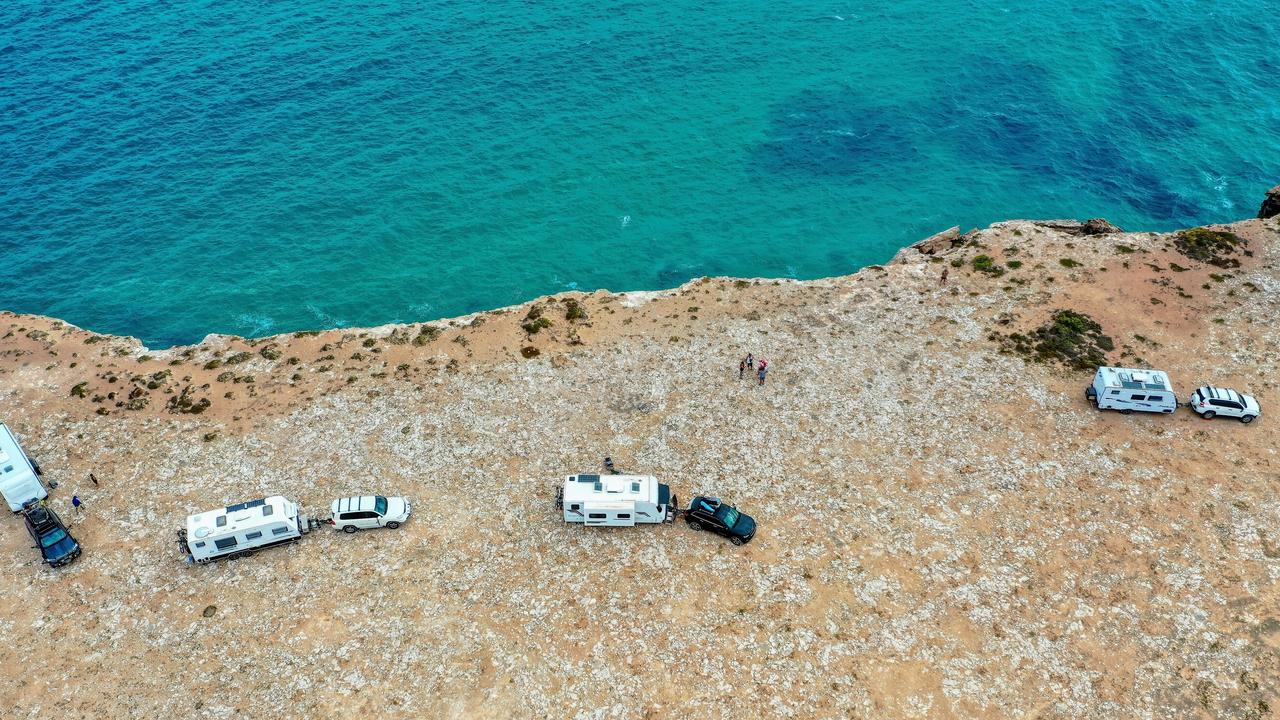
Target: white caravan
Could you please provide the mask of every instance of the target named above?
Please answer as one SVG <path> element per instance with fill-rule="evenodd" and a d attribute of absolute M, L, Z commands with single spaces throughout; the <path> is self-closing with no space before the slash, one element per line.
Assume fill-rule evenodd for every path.
<path fill-rule="evenodd" d="M 1166 413 L 1173 413 L 1177 406 L 1177 400 L 1167 374 L 1157 370 L 1099 367 L 1093 381 L 1085 390 L 1086 398 L 1100 410 L 1113 409 L 1125 414 L 1135 411 Z"/>
<path fill-rule="evenodd" d="M 637 524 L 670 522 L 674 519 L 677 500 L 671 494 L 669 486 L 659 483 L 654 476 L 578 474 L 566 476 L 563 487 L 557 489 L 556 506 L 566 522 L 581 523 L 590 526 L 606 526 L 623 527 Z"/>
<path fill-rule="evenodd" d="M 272 496 L 188 516 L 186 529 L 178 531 L 180 543 L 191 559 L 198 563 L 206 563 L 217 559 L 243 556 L 263 548 L 296 541 L 318 524 L 301 514 L 298 504 L 280 496 Z"/>
<path fill-rule="evenodd" d="M 12 512 L 20 512 L 25 503 L 46 498 L 49 494 L 38 477 L 41 473 L 38 464 L 24 453 L 15 437 L 6 425 L 0 422 L 0 492 Z"/>

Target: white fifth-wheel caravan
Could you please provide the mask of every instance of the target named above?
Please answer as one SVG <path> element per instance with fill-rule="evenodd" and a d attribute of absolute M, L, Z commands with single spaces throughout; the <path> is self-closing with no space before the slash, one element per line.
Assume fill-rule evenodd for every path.
<path fill-rule="evenodd" d="M 298 504 L 281 496 L 272 496 L 188 516 L 185 529 L 179 531 L 179 541 L 196 563 L 205 563 L 222 558 L 232 558 L 242 556 L 264 548 L 296 541 L 318 525 L 317 521 L 302 515 Z"/>
<path fill-rule="evenodd" d="M 654 476 L 578 474 L 566 476 L 563 487 L 557 489 L 556 504 L 566 522 L 582 523 L 588 526 L 607 526 L 624 527 L 638 524 L 670 522 L 674 519 L 677 500 L 671 494 L 669 486 L 659 483 Z"/>
<path fill-rule="evenodd" d="M 38 464 L 24 453 L 16 438 L 5 424 L 0 423 L 0 493 L 11 511 L 19 513 L 28 502 L 43 500 L 49 495 L 39 477 L 41 472 Z"/>

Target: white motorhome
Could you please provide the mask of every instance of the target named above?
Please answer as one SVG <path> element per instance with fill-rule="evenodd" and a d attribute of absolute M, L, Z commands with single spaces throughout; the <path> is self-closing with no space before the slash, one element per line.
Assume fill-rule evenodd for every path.
<path fill-rule="evenodd" d="M 298 504 L 280 496 L 271 496 L 189 516 L 185 529 L 178 531 L 180 543 L 192 560 L 198 563 L 205 563 L 221 558 L 239 557 L 264 548 L 296 541 L 319 524 L 301 514 Z"/>
<path fill-rule="evenodd" d="M 676 498 L 671 494 L 669 486 L 661 484 L 652 476 L 578 474 L 566 476 L 563 487 L 557 489 L 556 506 L 566 522 L 581 523 L 590 526 L 606 526 L 623 527 L 637 524 L 671 522 L 675 515 Z"/>
<path fill-rule="evenodd" d="M 41 472 L 38 464 L 24 453 L 16 438 L 6 425 L 0 422 L 0 492 L 12 512 L 20 512 L 25 503 L 35 500 L 42 500 L 48 496 L 48 492 L 39 478 Z"/>
<path fill-rule="evenodd" d="M 1125 414 L 1135 411 L 1148 412 L 1173 413 L 1177 406 L 1177 400 L 1167 374 L 1161 371 L 1153 370 L 1106 367 L 1099 367 L 1093 381 L 1085 390 L 1086 398 L 1100 410 L 1113 409 Z"/>

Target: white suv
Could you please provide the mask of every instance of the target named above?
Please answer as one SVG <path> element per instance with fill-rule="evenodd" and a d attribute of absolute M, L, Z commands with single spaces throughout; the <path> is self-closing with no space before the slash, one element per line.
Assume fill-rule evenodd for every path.
<path fill-rule="evenodd" d="M 1255 398 L 1249 395 L 1243 395 L 1231 389 L 1209 386 L 1198 388 L 1190 397 L 1188 403 L 1192 410 L 1207 419 L 1219 416 L 1238 418 L 1242 423 L 1250 423 L 1261 414 L 1259 405 Z"/>
<path fill-rule="evenodd" d="M 353 533 L 360 529 L 383 527 L 394 529 L 409 518 L 411 511 L 410 503 L 403 497 L 359 496 L 335 500 L 331 507 L 331 521 L 336 528 L 348 533 Z"/>

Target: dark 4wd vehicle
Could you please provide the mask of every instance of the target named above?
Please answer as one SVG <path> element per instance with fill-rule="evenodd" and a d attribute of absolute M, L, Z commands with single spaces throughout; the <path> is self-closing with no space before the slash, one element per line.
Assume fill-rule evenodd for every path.
<path fill-rule="evenodd" d="M 58 516 L 51 510 L 37 502 L 32 502 L 24 506 L 22 512 L 26 528 L 40 550 L 45 561 L 52 567 L 56 567 L 68 564 L 81 555 L 81 548 L 77 541 L 71 536 Z"/>
<path fill-rule="evenodd" d="M 742 545 L 753 539 L 756 529 L 756 522 L 749 516 L 717 498 L 702 496 L 695 496 L 688 510 L 684 511 L 684 517 L 690 528 L 696 530 L 708 530 L 728 537 L 734 545 Z"/>

